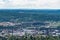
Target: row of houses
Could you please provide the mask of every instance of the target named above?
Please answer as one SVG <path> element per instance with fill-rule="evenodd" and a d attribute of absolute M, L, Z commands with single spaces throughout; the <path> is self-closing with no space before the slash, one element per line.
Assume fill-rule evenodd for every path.
<path fill-rule="evenodd" d="M 56 36 L 60 36 L 60 28 L 41 28 L 40 31 L 41 34 L 47 36 L 45 35 Z"/>

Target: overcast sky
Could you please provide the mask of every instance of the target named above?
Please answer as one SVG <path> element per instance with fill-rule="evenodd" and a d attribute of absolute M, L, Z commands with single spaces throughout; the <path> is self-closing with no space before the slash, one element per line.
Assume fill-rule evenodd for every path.
<path fill-rule="evenodd" d="M 23 9 L 47 9 L 45 8 L 50 9 L 60 9 L 60 0 L 0 0 L 0 9 L 20 9 L 18 8 Z"/>

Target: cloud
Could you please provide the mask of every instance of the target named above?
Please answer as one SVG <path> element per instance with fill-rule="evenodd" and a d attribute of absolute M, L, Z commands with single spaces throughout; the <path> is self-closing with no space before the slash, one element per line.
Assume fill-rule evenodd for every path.
<path fill-rule="evenodd" d="M 30 8 L 39 8 L 37 9 L 42 8 L 60 8 L 60 0 L 0 0 L 0 8 L 25 8 L 29 9 Z"/>

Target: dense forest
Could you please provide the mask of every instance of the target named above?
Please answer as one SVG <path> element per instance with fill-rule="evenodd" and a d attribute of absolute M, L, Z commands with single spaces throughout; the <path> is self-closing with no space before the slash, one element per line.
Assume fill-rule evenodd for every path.
<path fill-rule="evenodd" d="M 60 21 L 60 10 L 0 10 L 0 22 L 7 21 L 17 22 L 28 21 L 35 21 L 33 20 L 38 21 Z"/>

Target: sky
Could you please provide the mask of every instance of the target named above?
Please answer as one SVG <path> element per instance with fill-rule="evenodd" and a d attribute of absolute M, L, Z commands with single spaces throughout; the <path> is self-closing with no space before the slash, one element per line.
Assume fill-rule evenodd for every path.
<path fill-rule="evenodd" d="M 0 0 L 0 9 L 60 9 L 60 0 Z"/>

